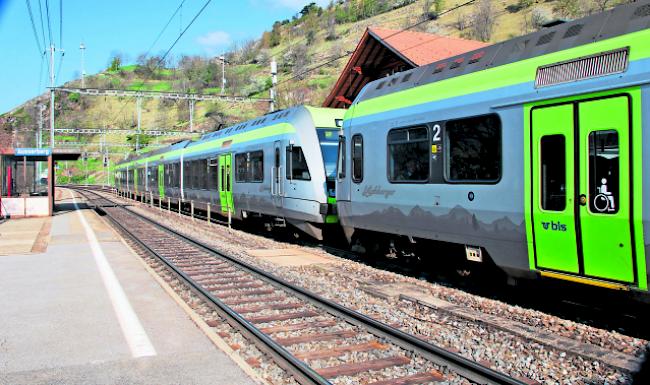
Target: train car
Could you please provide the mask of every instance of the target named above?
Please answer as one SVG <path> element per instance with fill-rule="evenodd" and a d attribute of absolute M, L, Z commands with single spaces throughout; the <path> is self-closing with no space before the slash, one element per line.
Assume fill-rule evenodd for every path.
<path fill-rule="evenodd" d="M 606 287 L 647 293 L 650 217 L 650 85 L 650 3 L 636 2 L 599 14 L 546 28 L 534 33 L 371 82 L 361 92 L 346 114 L 339 150 L 337 201 L 339 218 L 348 239 L 361 251 L 379 243 L 390 252 L 441 260 L 456 257 L 461 265 L 492 262 L 506 273 L 512 283 L 521 278 L 549 277 Z"/>
<path fill-rule="evenodd" d="M 261 219 L 269 227 L 291 225 L 317 239 L 322 239 L 324 224 L 337 222 L 335 210 L 335 175 L 338 137 L 344 111 L 340 110 L 298 106 L 285 110 L 276 112 L 204 135 L 200 140 L 179 142 L 169 147 L 149 152 L 119 164 L 115 172 L 116 187 L 135 198 L 164 202 L 168 199 L 183 205 L 192 203 L 194 207 L 237 220 Z"/>

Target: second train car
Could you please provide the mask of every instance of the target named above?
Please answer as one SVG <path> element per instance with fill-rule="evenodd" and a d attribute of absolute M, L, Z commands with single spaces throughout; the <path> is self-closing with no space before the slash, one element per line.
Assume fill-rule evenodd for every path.
<path fill-rule="evenodd" d="M 336 223 L 335 190 L 336 163 L 339 128 L 344 114 L 343 110 L 298 106 L 270 114 L 207 134 L 197 141 L 183 141 L 165 148 L 145 153 L 121 163 L 115 169 L 115 187 L 136 197 L 164 201 L 169 199 L 182 205 L 193 204 L 196 208 L 240 220 L 255 218 L 261 220 L 269 227 L 291 225 L 317 239 L 323 239 L 323 228 L 326 223 Z"/>

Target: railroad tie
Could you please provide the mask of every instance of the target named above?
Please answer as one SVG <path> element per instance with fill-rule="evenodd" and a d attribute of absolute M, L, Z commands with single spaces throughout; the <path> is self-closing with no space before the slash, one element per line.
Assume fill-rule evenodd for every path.
<path fill-rule="evenodd" d="M 355 352 L 365 352 L 375 350 L 386 350 L 389 346 L 385 344 L 382 344 L 376 341 L 372 341 L 372 342 L 341 346 L 338 347 L 306 352 L 299 352 L 294 354 L 295 357 L 302 360 L 312 360 L 338 357 L 346 353 Z"/>
<path fill-rule="evenodd" d="M 340 376 L 345 376 L 352 375 L 373 370 L 381 370 L 389 367 L 406 365 L 412 361 L 408 358 L 403 356 L 395 356 L 387 358 L 377 359 L 355 363 L 344 364 L 318 369 L 316 370 L 318 374 L 328 379 Z"/>
<path fill-rule="evenodd" d="M 413 385 L 426 383 L 433 382 L 442 382 L 447 379 L 438 371 L 433 370 L 431 371 L 422 373 L 418 373 L 413 375 L 392 379 L 382 380 L 370 383 L 369 385 Z"/>
<path fill-rule="evenodd" d="M 350 338 L 355 337 L 358 333 L 352 330 L 343 330 L 345 331 L 340 331 L 328 333 L 316 333 L 301 335 L 301 336 L 282 338 L 277 338 L 276 342 L 284 346 L 288 346 L 302 343 L 320 341 L 328 341 L 332 340 Z"/>

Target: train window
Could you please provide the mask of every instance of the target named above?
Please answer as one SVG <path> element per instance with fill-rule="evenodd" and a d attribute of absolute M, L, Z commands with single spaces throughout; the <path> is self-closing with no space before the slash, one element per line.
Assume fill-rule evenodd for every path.
<path fill-rule="evenodd" d="M 263 151 L 256 151 L 250 153 L 250 161 L 249 165 L 250 169 L 250 182 L 262 182 L 264 178 L 263 153 Z"/>
<path fill-rule="evenodd" d="M 352 163 L 352 180 L 357 183 L 361 182 L 363 179 L 363 137 L 359 134 L 357 134 L 352 137 L 351 157 Z"/>
<path fill-rule="evenodd" d="M 218 188 L 218 158 L 213 158 L 208 160 L 207 175 L 207 179 L 208 185 L 206 189 L 216 191 Z"/>
<path fill-rule="evenodd" d="M 307 163 L 303 152 L 300 146 L 287 146 L 287 179 L 298 180 L 311 180 L 311 178 Z"/>
<path fill-rule="evenodd" d="M 619 209 L 618 197 L 620 196 L 619 183 L 619 141 L 618 132 L 614 130 L 593 131 L 589 135 L 589 207 L 591 212 L 603 214 L 616 214 Z"/>
<path fill-rule="evenodd" d="M 176 163 L 174 164 L 173 173 L 173 181 L 174 187 L 180 188 L 181 182 L 181 163 Z"/>
<path fill-rule="evenodd" d="M 239 182 L 262 182 L 264 173 L 263 166 L 263 151 L 259 150 L 259 151 L 237 154 L 235 155 L 236 181 Z"/>
<path fill-rule="evenodd" d="M 448 121 L 445 126 L 446 164 L 446 182 L 477 183 L 485 183 L 496 182 L 500 179 L 501 165 L 501 125 L 497 115 L 493 114 L 477 117 Z"/>
<path fill-rule="evenodd" d="M 338 129 L 317 128 L 317 133 L 325 169 L 326 180 L 334 180 L 336 177 L 337 157 L 338 147 Z"/>
<path fill-rule="evenodd" d="M 345 137 L 341 135 L 340 137 L 339 135 L 338 163 L 337 167 L 338 171 L 338 179 L 345 179 L 346 163 L 346 142 Z"/>
<path fill-rule="evenodd" d="M 184 189 L 191 189 L 191 171 L 190 162 L 186 160 L 185 159 L 182 165 L 183 167 L 183 185 Z"/>
<path fill-rule="evenodd" d="M 150 172 L 150 176 L 149 189 L 153 189 L 158 187 L 158 179 L 157 166 L 153 166 L 155 167 L 151 167 L 149 171 Z"/>
<path fill-rule="evenodd" d="M 564 135 L 559 134 L 555 135 L 548 135 L 541 138 L 540 146 L 541 168 L 540 172 L 541 178 L 541 206 L 543 210 L 554 211 L 563 211 L 566 207 L 566 140 Z"/>
<path fill-rule="evenodd" d="M 397 129 L 389 131 L 387 140 L 388 146 L 388 177 L 390 182 L 394 183 L 427 182 L 429 175 L 429 150 L 428 129 L 424 126 L 419 126 L 402 129 Z"/>
<path fill-rule="evenodd" d="M 195 183 L 195 172 L 194 161 L 188 161 L 188 172 L 189 170 L 188 177 L 188 187 L 194 189 L 196 188 Z"/>
<path fill-rule="evenodd" d="M 236 182 L 246 182 L 247 166 L 247 153 L 241 153 L 235 155 L 235 178 Z"/>
<path fill-rule="evenodd" d="M 204 166 L 204 161 L 200 160 L 195 160 L 192 162 L 192 166 L 193 188 L 196 189 L 203 189 L 203 182 L 205 174 L 203 173 L 204 169 L 203 164 Z"/>

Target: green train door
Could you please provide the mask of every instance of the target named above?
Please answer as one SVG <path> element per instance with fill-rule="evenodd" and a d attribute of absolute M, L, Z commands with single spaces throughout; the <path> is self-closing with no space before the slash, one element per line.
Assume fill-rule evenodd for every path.
<path fill-rule="evenodd" d="M 232 162 L 231 154 L 219 155 L 219 176 L 218 180 L 221 206 L 221 211 L 224 213 L 232 212 L 234 207 L 232 193 Z"/>
<path fill-rule="evenodd" d="M 635 282 L 634 251 L 631 224 L 630 134 L 629 101 L 627 95 L 573 103 L 533 108 L 531 113 L 532 217 L 536 265 L 538 269 L 564 272 L 594 278 L 625 282 Z"/>
<path fill-rule="evenodd" d="M 133 190 L 137 195 L 138 191 L 138 175 L 137 168 L 134 168 L 133 171 Z"/>
<path fill-rule="evenodd" d="M 158 188 L 160 200 L 165 198 L 165 172 L 164 167 L 166 167 L 162 164 L 161 164 L 159 165 L 158 166 Z"/>

